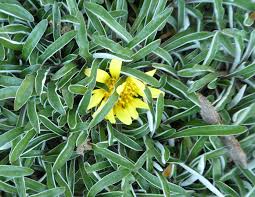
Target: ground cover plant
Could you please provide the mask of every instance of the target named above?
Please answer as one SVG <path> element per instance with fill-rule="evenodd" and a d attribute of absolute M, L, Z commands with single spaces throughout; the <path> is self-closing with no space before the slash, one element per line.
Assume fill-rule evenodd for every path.
<path fill-rule="evenodd" d="M 254 156 L 255 138 L 254 128 L 255 118 L 255 83 L 254 79 L 255 71 L 255 33 L 254 29 L 255 11 L 255 2 L 248 0 L 71 0 L 0 0 L 0 196 L 32 196 L 36 197 L 53 196 L 157 197 L 166 196 L 243 196 L 250 197 L 255 196 Z"/>

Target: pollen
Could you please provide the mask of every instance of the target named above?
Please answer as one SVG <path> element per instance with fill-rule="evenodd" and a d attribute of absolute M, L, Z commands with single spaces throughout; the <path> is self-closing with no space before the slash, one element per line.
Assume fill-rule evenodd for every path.
<path fill-rule="evenodd" d="M 127 104 L 129 104 L 132 100 L 134 98 L 138 97 L 137 91 L 138 89 L 137 85 L 129 78 L 127 78 L 125 86 L 119 97 L 119 99 L 117 105 L 120 105 L 125 108 Z"/>
<path fill-rule="evenodd" d="M 105 97 L 108 98 L 112 93 L 114 89 L 114 87 L 116 83 L 117 79 L 113 77 L 109 78 L 105 83 L 107 85 L 108 89 L 108 91 L 105 91 Z"/>

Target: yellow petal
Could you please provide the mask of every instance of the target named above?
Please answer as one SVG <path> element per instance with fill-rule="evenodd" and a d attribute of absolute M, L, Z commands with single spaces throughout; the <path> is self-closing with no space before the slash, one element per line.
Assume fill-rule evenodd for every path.
<path fill-rule="evenodd" d="M 155 88 L 148 87 L 152 95 L 152 98 L 157 98 L 158 97 L 160 93 L 161 93 L 165 94 L 160 90 Z"/>
<path fill-rule="evenodd" d="M 113 109 L 112 108 L 108 114 L 107 113 L 106 119 L 107 119 L 113 124 L 117 123 L 116 122 L 114 115 Z"/>
<path fill-rule="evenodd" d="M 122 61 L 118 59 L 112 59 L 109 67 L 110 72 L 111 76 L 117 79 L 119 78 L 122 64 Z"/>
<path fill-rule="evenodd" d="M 137 87 L 135 91 L 140 95 L 140 96 L 145 97 L 144 91 L 145 87 L 145 84 L 138 80 L 132 77 L 129 77 L 129 80 L 133 80 L 132 81 L 136 86 Z"/>
<path fill-rule="evenodd" d="M 125 81 L 123 84 L 122 82 L 122 84 L 118 86 L 116 90 L 119 95 L 121 94 L 125 87 L 126 83 Z"/>
<path fill-rule="evenodd" d="M 154 76 L 155 72 L 156 74 L 156 69 L 154 69 L 145 73 L 150 76 Z"/>
<path fill-rule="evenodd" d="M 127 125 L 129 125 L 133 122 L 132 121 L 131 117 L 127 109 L 124 108 L 120 106 L 116 106 L 115 109 L 115 113 L 118 119 L 122 122 Z"/>
<path fill-rule="evenodd" d="M 133 119 L 138 119 L 139 115 L 137 111 L 136 112 L 136 108 L 137 107 L 133 106 L 130 102 L 126 107 L 130 115 Z"/>
<path fill-rule="evenodd" d="M 88 105 L 88 110 L 96 106 L 100 103 L 104 96 L 105 90 L 101 89 L 95 89 L 97 90 L 93 90 L 92 94 L 93 94 L 90 100 L 89 107 Z"/>
<path fill-rule="evenodd" d="M 110 77 L 110 75 L 108 73 L 101 69 L 97 69 L 97 72 L 96 81 L 101 83 L 105 83 Z M 85 75 L 90 76 L 91 72 L 91 69 L 89 68 L 87 69 L 85 69 Z"/>
<path fill-rule="evenodd" d="M 141 99 L 136 98 L 132 100 L 132 105 L 137 108 L 149 109 L 149 108 L 148 104 L 141 100 Z"/>

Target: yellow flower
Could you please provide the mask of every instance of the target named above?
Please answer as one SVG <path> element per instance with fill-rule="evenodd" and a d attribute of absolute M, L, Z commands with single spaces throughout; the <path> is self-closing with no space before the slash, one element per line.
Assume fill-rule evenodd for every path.
<path fill-rule="evenodd" d="M 137 111 L 137 108 L 145 109 L 149 109 L 148 104 L 141 99 L 145 97 L 144 91 L 145 87 L 145 84 L 139 80 L 132 77 L 127 77 L 124 83 L 118 86 L 116 90 L 119 95 L 119 99 L 118 100 L 110 111 L 105 118 L 112 123 L 116 123 L 116 118 L 117 118 L 126 125 L 130 125 L 132 123 L 132 119 L 138 119 L 139 115 Z M 108 87 L 108 91 L 101 88 L 93 90 L 88 109 L 90 109 L 99 105 L 98 109 L 95 113 L 99 112 L 104 105 L 111 94 L 113 93 L 115 85 L 119 78 L 122 64 L 122 61 L 117 59 L 112 59 L 109 67 L 110 75 L 103 70 L 97 69 L 96 81 L 104 84 Z M 153 98 L 157 98 L 162 91 L 151 87 L 149 87 Z M 147 75 L 153 76 L 156 70 L 152 70 L 146 73 Z M 88 77 L 90 75 L 91 69 L 85 69 L 85 73 Z"/>

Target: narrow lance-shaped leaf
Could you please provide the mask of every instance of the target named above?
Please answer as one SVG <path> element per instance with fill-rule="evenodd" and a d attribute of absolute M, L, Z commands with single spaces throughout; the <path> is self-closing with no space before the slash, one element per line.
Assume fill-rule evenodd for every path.
<path fill-rule="evenodd" d="M 8 86 L 10 87 L 1 88 L 0 91 L 0 100 L 5 100 L 11 98 L 15 98 L 17 90 L 18 90 L 19 86 Z"/>
<path fill-rule="evenodd" d="M 194 32 L 196 33 L 191 33 L 178 38 L 169 43 L 164 46 L 163 45 L 163 49 L 168 50 L 166 51 L 171 51 L 186 44 L 196 41 L 203 40 L 207 39 L 213 36 L 214 35 L 210 32 Z"/>
<path fill-rule="evenodd" d="M 25 135 L 14 147 L 11 152 L 9 158 L 10 156 L 10 161 L 13 162 L 17 160 L 26 148 L 32 138 L 36 135 L 36 131 L 33 129 L 29 131 L 25 134 Z"/>
<path fill-rule="evenodd" d="M 128 33 L 126 29 L 121 26 L 108 12 L 101 6 L 94 3 L 88 2 L 85 3 L 85 8 L 91 12 L 99 18 L 117 34 L 124 40 L 127 42 L 129 42 L 132 40 L 132 36 Z"/>
<path fill-rule="evenodd" d="M 79 19 L 80 24 L 76 26 L 77 32 L 77 34 L 76 41 L 79 47 L 79 52 L 80 56 L 81 56 L 87 60 L 87 61 L 90 60 L 91 56 L 91 54 L 89 52 L 89 42 L 87 36 L 86 26 L 84 18 L 81 12 L 78 12 L 77 15 L 78 21 Z"/>
<path fill-rule="evenodd" d="M 76 140 L 79 134 L 80 133 L 77 132 L 73 133 L 69 136 L 66 144 L 63 150 L 61 151 L 56 160 L 54 163 L 53 168 L 53 172 L 56 172 L 56 170 L 60 169 L 66 162 L 71 156 L 74 150 L 76 142 Z"/>
<path fill-rule="evenodd" d="M 36 103 L 35 99 L 30 99 L 32 100 L 28 101 L 27 109 L 28 117 L 30 121 L 30 123 L 35 130 L 35 131 L 39 133 L 40 131 L 40 125 L 38 115 L 36 109 Z"/>
<path fill-rule="evenodd" d="M 16 138 L 24 132 L 22 128 L 18 127 L 16 128 L 15 128 L 4 133 L 0 135 L 0 147 L 4 145 L 9 142 L 10 142 Z"/>
<path fill-rule="evenodd" d="M 173 138 L 187 137 L 194 136 L 217 136 L 232 135 L 239 134 L 244 132 L 247 131 L 247 128 L 243 126 L 227 125 L 210 125 L 206 126 L 202 126 L 185 129 L 174 134 L 170 137 Z"/>
<path fill-rule="evenodd" d="M 152 42 L 147 45 L 141 49 L 133 55 L 130 57 L 134 60 L 132 61 L 135 61 L 139 60 L 145 57 L 152 52 L 157 49 L 160 45 L 160 40 L 156 40 Z"/>
<path fill-rule="evenodd" d="M 147 38 L 159 29 L 161 26 L 167 19 L 170 15 L 171 13 L 171 9 L 167 9 L 159 15 L 154 19 L 147 24 L 133 39 L 133 40 L 129 42 L 128 46 L 129 48 L 133 48 Z"/>
<path fill-rule="evenodd" d="M 98 153 L 115 163 L 120 165 L 120 166 L 124 167 L 128 169 L 132 169 L 134 166 L 134 164 L 127 159 L 123 157 L 122 156 L 115 153 L 114 152 L 104 148 L 100 147 L 96 145 L 94 145 L 93 148 L 94 151 Z"/>
<path fill-rule="evenodd" d="M 40 121 L 41 121 L 43 125 L 56 134 L 61 136 L 64 135 L 65 132 L 60 128 L 52 122 L 46 117 L 42 115 L 39 115 Z"/>
<path fill-rule="evenodd" d="M 29 35 L 26 41 L 23 46 L 22 53 L 24 59 L 28 59 L 28 58 L 35 48 L 39 42 L 43 35 L 46 30 L 48 23 L 46 19 L 45 19 L 41 21 L 33 28 L 33 30 Z"/>
<path fill-rule="evenodd" d="M 16 111 L 20 109 L 28 100 L 32 94 L 33 93 L 34 83 L 35 78 L 34 75 L 27 75 L 23 81 L 21 85 L 18 89 L 16 93 L 16 96 L 14 102 L 14 110 Z"/>
<path fill-rule="evenodd" d="M 126 75 L 129 76 L 134 77 L 140 80 L 153 86 L 159 86 L 159 83 L 155 78 L 150 76 L 139 70 L 127 67 L 122 67 L 122 68 L 121 72 Z"/>
<path fill-rule="evenodd" d="M 65 190 L 65 188 L 61 187 L 57 187 L 55 188 L 54 188 L 47 190 L 41 192 L 36 194 L 30 195 L 32 197 L 42 197 L 57 196 L 61 196 L 59 195 L 64 194 Z"/>
<path fill-rule="evenodd" d="M 54 83 L 52 81 L 50 84 L 49 82 L 48 89 L 48 99 L 50 104 L 55 110 L 61 114 L 65 114 L 65 110 L 61 102 L 60 97 L 56 92 L 56 87 Z"/>
<path fill-rule="evenodd" d="M 88 195 L 86 196 L 91 197 L 97 196 L 95 195 L 100 192 L 104 188 L 108 186 L 118 182 L 123 179 L 123 178 L 129 174 L 129 170 L 123 169 L 122 170 L 116 171 L 109 174 L 105 176 L 94 185 L 92 187 L 89 191 Z"/>
<path fill-rule="evenodd" d="M 0 3 L 0 12 L 1 12 L 14 17 L 17 18 L 27 21 L 32 22 L 34 21 L 33 15 L 32 15 L 24 8 L 20 5 L 16 4 L 2 3 Z"/>
<path fill-rule="evenodd" d="M 136 151 L 140 151 L 143 150 L 141 146 L 136 142 L 132 139 L 126 135 L 120 132 L 111 126 L 109 122 L 108 127 L 112 132 L 115 138 L 121 143 L 126 146 Z"/>
<path fill-rule="evenodd" d="M 0 176 L 9 177 L 18 177 L 27 176 L 33 174 L 34 171 L 32 169 L 25 167 L 16 166 L 12 165 L 0 165 Z"/>
<path fill-rule="evenodd" d="M 0 190 L 7 193 L 17 193 L 17 189 L 13 186 L 9 184 L 2 181 L 0 181 Z"/>
<path fill-rule="evenodd" d="M 39 57 L 39 61 L 42 65 L 43 64 L 52 56 L 58 51 L 60 50 L 66 45 L 75 37 L 76 33 L 75 31 L 69 31 L 60 37 L 54 42 L 46 48 L 46 49 Z"/>
<path fill-rule="evenodd" d="M 156 107 L 155 122 L 154 126 L 155 130 L 159 128 L 162 118 L 164 110 L 164 96 L 162 92 L 157 99 Z"/>

